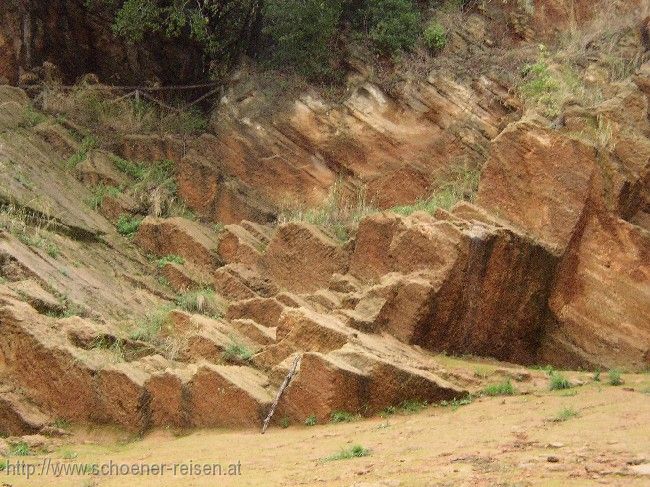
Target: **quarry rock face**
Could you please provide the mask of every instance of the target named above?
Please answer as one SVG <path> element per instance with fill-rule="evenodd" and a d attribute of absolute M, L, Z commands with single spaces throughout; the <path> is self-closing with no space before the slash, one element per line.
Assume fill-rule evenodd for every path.
<path fill-rule="evenodd" d="M 29 99 L 22 90 L 0 86 L 0 428 L 2 434 L 38 434 L 51 428 L 55 418 L 116 425 L 137 433 L 156 427 L 259 427 L 294 362 L 296 374 L 278 403 L 273 422 L 329 421 L 335 411 L 368 416 L 409 401 L 451 401 L 476 391 L 476 380 L 445 369 L 437 353 L 477 355 L 527 365 L 642 370 L 650 366 L 650 164 L 648 102 L 650 69 L 646 62 L 631 80 L 611 88 L 613 95 L 589 111 L 567 108 L 555 122 L 521 115 L 521 106 L 507 89 L 486 78 L 469 85 L 436 73 L 389 96 L 371 82 L 360 83 L 335 108 L 306 92 L 281 117 L 270 122 L 252 100 L 261 95 L 253 88 L 249 97 L 237 98 L 237 86 L 226 92 L 217 120 L 222 130 L 191 139 L 180 152 L 176 140 L 130 136 L 118 151 L 136 159 L 173 159 L 179 197 L 198 214 L 195 218 L 145 216 L 131 239 L 118 235 L 114 224 L 124 212 L 141 219 L 137 206 L 116 196 L 90 206 L 97 185 L 132 183 L 109 162 L 110 151 L 94 151 L 72 171 L 65 163 L 80 147 L 70 130 L 52 119 L 28 124 Z M 477 198 L 430 212 L 416 211 L 408 216 L 379 210 L 362 218 L 345 242 L 334 237 L 329 230 L 303 221 L 275 222 L 278 211 L 287 196 L 306 206 L 324 201 L 341 173 L 345 175 L 344 188 L 352 196 L 362 185 L 380 209 L 409 203 L 428 194 L 439 175 L 460 161 L 482 169 Z M 599 127 L 594 121 L 608 124 L 604 143 L 577 136 L 575 128 Z M 581 17 L 586 5 L 576 2 Z"/>

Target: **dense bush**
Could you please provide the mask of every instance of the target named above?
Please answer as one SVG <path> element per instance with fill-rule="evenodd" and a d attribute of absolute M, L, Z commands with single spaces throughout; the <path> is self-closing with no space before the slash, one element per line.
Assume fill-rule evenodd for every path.
<path fill-rule="evenodd" d="M 416 42 L 421 32 L 420 25 L 421 17 L 412 0 L 369 0 L 368 9 L 369 33 L 370 39 L 376 44 L 378 48 L 386 52 L 392 52 L 410 49 Z"/>
<path fill-rule="evenodd" d="M 431 22 L 424 31 L 423 35 L 425 44 L 426 44 L 427 48 L 433 51 L 437 51 L 443 49 L 447 42 L 447 38 L 446 33 L 444 27 L 440 23 L 436 22 Z"/>
<path fill-rule="evenodd" d="M 289 66 L 309 78 L 324 79 L 330 78 L 332 73 L 331 68 L 334 38 L 337 33 L 343 8 L 341 0 L 304 0 L 297 2 L 290 0 L 267 0 L 264 10 L 265 25 L 263 31 L 272 38 L 274 45 L 270 55 L 272 61 L 276 66 L 285 67 Z"/>
<path fill-rule="evenodd" d="M 332 80 L 336 63 L 341 53 L 337 46 L 343 45 L 346 38 L 359 38 L 370 41 L 379 51 L 390 54 L 411 49 L 422 33 L 420 12 L 415 0 L 206 0 L 192 2 L 173 0 L 85 0 L 88 8 L 111 12 L 114 16 L 113 29 L 117 35 L 133 43 L 141 42 L 149 35 L 154 34 L 195 43 L 201 46 L 217 74 L 223 74 L 245 53 L 270 61 L 273 66 L 294 71 L 312 80 Z M 428 29 L 425 41 L 437 49 L 444 45 L 445 35 L 437 25 Z"/>

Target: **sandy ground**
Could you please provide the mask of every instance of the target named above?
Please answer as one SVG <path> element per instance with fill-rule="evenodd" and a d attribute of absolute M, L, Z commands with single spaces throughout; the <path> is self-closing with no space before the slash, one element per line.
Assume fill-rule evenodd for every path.
<path fill-rule="evenodd" d="M 340 486 L 530 486 L 601 485 L 650 486 L 650 374 L 626 375 L 624 386 L 614 387 L 604 382 L 593 382 L 568 390 L 552 392 L 541 382 L 527 393 L 504 397 L 482 397 L 458 408 L 430 406 L 416 413 L 373 418 L 351 423 L 275 428 L 262 435 L 257 431 L 197 431 L 183 437 L 168 431 L 153 432 L 143 438 L 126 439 L 115 431 L 104 429 L 78 431 L 48 456 L 11 457 L 10 462 L 26 460 L 30 464 L 41 464 L 46 458 L 69 465 L 105 462 L 147 464 L 204 463 L 240 464 L 240 476 L 184 476 L 170 472 L 155 476 L 120 476 L 104 477 L 79 475 L 63 477 L 33 475 L 30 479 L 0 471 L 1 486 L 102 486 Z M 328 461 L 324 458 L 357 444 L 371 450 L 367 457 Z M 565 408 L 573 409 L 578 415 L 563 421 L 552 421 Z"/>

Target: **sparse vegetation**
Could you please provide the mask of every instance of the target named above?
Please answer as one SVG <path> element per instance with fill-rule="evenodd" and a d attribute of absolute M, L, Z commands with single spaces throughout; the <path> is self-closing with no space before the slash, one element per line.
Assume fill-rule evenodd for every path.
<path fill-rule="evenodd" d="M 578 416 L 578 412 L 574 408 L 570 407 L 564 407 L 559 411 L 553 419 L 554 422 L 563 422 Z"/>
<path fill-rule="evenodd" d="M 317 419 L 315 415 L 310 415 L 305 419 L 304 424 L 307 426 L 315 426 L 317 423 Z"/>
<path fill-rule="evenodd" d="M 181 294 L 176 298 L 175 303 L 177 307 L 189 312 L 201 314 L 212 317 L 216 319 L 220 318 L 223 314 L 217 302 L 215 293 L 213 289 L 205 288 L 204 289 L 192 290 Z"/>
<path fill-rule="evenodd" d="M 253 356 L 253 352 L 244 344 L 233 341 L 223 352 L 222 356 L 224 360 L 229 361 L 241 362 L 240 361 L 246 362 L 250 360 Z"/>
<path fill-rule="evenodd" d="M 62 458 L 65 460 L 73 460 L 77 458 L 78 457 L 78 453 L 74 451 L 68 449 L 64 449 L 62 453 Z"/>
<path fill-rule="evenodd" d="M 613 386 L 618 386 L 623 384 L 623 380 L 621 374 L 621 372 L 617 369 L 611 369 L 608 373 L 608 383 Z"/>
<path fill-rule="evenodd" d="M 162 257 L 156 260 L 156 265 L 158 268 L 162 268 L 168 263 L 173 263 L 181 265 L 185 264 L 185 260 L 180 256 L 172 254 L 170 254 Z"/>
<path fill-rule="evenodd" d="M 339 410 L 341 411 L 335 411 L 331 413 L 330 419 L 330 423 L 334 424 L 343 423 L 347 423 L 357 421 L 362 417 L 358 414 L 354 414 L 346 411 Z"/>
<path fill-rule="evenodd" d="M 325 458 L 324 461 L 333 461 L 364 457 L 370 455 L 370 450 L 360 445 L 354 445 L 348 448 L 345 448 L 338 452 Z"/>
<path fill-rule="evenodd" d="M 122 214 L 119 218 L 116 226 L 118 233 L 127 237 L 131 236 L 136 233 L 139 228 L 142 221 L 142 218 L 128 214 Z"/>
<path fill-rule="evenodd" d="M 98 140 L 93 136 L 89 135 L 84 137 L 77 152 L 70 157 L 66 162 L 66 166 L 70 169 L 74 169 L 77 165 L 85 160 L 89 152 L 93 149 L 98 146 Z"/>
<path fill-rule="evenodd" d="M 10 455 L 15 456 L 28 456 L 32 454 L 32 452 L 28 444 L 24 441 L 20 441 L 10 445 Z"/>
<path fill-rule="evenodd" d="M 556 390 L 562 390 L 571 388 L 572 386 L 569 380 L 565 376 L 558 372 L 551 370 L 549 373 L 549 388 L 551 391 Z"/>
<path fill-rule="evenodd" d="M 473 399 L 474 398 L 470 395 L 459 399 L 455 398 L 449 401 L 444 400 L 439 403 L 441 407 L 449 407 L 452 411 L 456 411 L 462 406 L 468 405 L 472 403 Z"/>
<path fill-rule="evenodd" d="M 291 423 L 288 417 L 284 417 L 280 420 L 280 424 L 281 428 L 285 429 L 289 427 Z"/>
<path fill-rule="evenodd" d="M 592 377 L 592 380 L 595 382 L 600 382 L 600 377 L 601 373 L 600 369 L 597 369 L 594 373 Z"/>
<path fill-rule="evenodd" d="M 94 211 L 101 207 L 106 196 L 114 197 L 118 197 L 121 193 L 121 189 L 117 187 L 111 186 L 106 186 L 101 184 L 91 188 L 91 196 L 86 202 Z"/>
<path fill-rule="evenodd" d="M 320 206 L 304 210 L 291 210 L 283 212 L 279 217 L 279 223 L 291 221 L 303 221 L 317 226 L 341 241 L 347 241 L 351 233 L 356 227 L 361 219 L 369 214 L 376 212 L 376 209 L 367 203 L 364 190 L 353 191 L 346 188 L 340 179 L 332 187 L 327 198 Z"/>
<path fill-rule="evenodd" d="M 510 380 L 506 380 L 506 381 L 495 384 L 488 385 L 483 389 L 482 393 L 487 396 L 508 396 L 515 395 L 516 391 L 512 384 Z"/>
<path fill-rule="evenodd" d="M 149 313 L 142 319 L 137 322 L 134 327 L 129 336 L 131 339 L 148 342 L 154 342 L 159 336 L 169 318 L 169 313 L 171 309 L 170 305 L 165 305 Z"/>
<path fill-rule="evenodd" d="M 43 250 L 49 256 L 53 258 L 58 258 L 61 252 L 59 247 L 50 239 L 53 237 L 48 234 L 48 229 L 57 226 L 54 219 L 37 213 L 27 208 L 23 208 L 10 204 L 0 204 L 0 229 L 4 229 L 13 235 L 22 243 L 30 247 Z"/>
<path fill-rule="evenodd" d="M 447 210 L 451 209 L 454 205 L 460 201 L 473 201 L 478 185 L 480 171 L 466 166 L 456 166 L 451 172 L 449 179 L 445 182 L 439 185 L 435 191 L 427 198 L 410 205 L 394 207 L 390 210 L 396 213 L 407 216 L 417 211 L 424 211 L 432 214 L 436 209 L 441 208 Z"/>

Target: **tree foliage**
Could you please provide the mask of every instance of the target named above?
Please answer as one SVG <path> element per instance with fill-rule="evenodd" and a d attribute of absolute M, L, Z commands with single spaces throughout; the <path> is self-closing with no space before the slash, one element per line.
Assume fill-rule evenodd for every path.
<path fill-rule="evenodd" d="M 345 44 L 343 39 L 353 31 L 368 39 L 380 51 L 387 53 L 411 49 L 421 34 L 421 16 L 415 0 L 85 0 L 88 7 L 112 11 L 114 15 L 113 31 L 119 36 L 133 43 L 139 43 L 152 34 L 190 41 L 200 45 L 208 57 L 224 70 L 230 68 L 244 52 L 269 60 L 274 66 L 295 71 L 311 79 L 332 80 L 333 66 L 341 50 L 336 47 Z"/>

